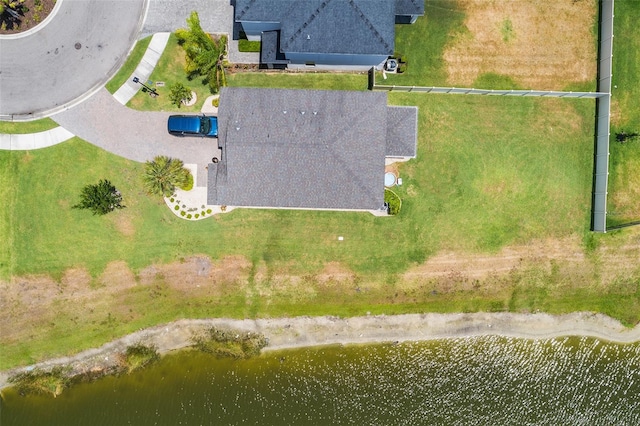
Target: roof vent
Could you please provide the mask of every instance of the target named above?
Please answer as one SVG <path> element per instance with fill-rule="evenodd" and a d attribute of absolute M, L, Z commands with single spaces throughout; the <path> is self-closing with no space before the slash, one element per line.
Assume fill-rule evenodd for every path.
<path fill-rule="evenodd" d="M 309 34 L 307 34 L 307 40 L 310 40 L 311 38 Z"/>

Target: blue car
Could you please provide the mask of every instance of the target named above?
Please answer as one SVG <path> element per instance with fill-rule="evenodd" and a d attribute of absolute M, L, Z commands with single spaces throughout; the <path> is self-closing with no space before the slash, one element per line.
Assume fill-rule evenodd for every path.
<path fill-rule="evenodd" d="M 218 137 L 218 126 L 217 117 L 213 116 L 197 115 L 174 115 L 169 117 L 168 122 L 168 132 L 173 135 L 178 136 L 190 136 L 213 137 Z"/>

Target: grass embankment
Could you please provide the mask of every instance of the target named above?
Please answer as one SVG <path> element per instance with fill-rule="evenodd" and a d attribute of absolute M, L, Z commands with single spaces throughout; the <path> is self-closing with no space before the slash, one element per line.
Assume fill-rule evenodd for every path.
<path fill-rule="evenodd" d="M 27 122 L 12 122 L 0 121 L 0 134 L 25 134 L 42 132 L 48 130 L 58 127 L 58 124 L 49 118 L 44 118 L 38 120 Z"/>
<path fill-rule="evenodd" d="M 152 37 L 149 36 L 138 41 L 130 53 L 125 62 L 114 77 L 105 85 L 105 88 L 112 94 L 116 92 L 128 79 L 141 61 L 150 43 Z"/>
<path fill-rule="evenodd" d="M 640 133 L 640 109 L 637 104 L 640 97 L 640 38 L 637 28 L 637 23 L 640 18 L 640 2 L 632 1 L 620 1 L 615 3 L 613 72 L 612 85 L 612 120 L 610 154 L 610 166 L 608 208 L 608 227 L 640 220 L 640 137 L 622 144 L 616 141 L 615 136 L 618 132 Z"/>

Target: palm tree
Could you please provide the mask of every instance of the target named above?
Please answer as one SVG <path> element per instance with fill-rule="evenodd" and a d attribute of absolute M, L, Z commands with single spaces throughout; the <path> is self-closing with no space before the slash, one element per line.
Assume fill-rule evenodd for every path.
<path fill-rule="evenodd" d="M 217 93 L 220 87 L 225 85 L 224 66 L 224 61 L 226 41 L 226 37 L 222 36 L 219 40 L 215 40 L 201 28 L 198 13 L 193 11 L 187 21 L 189 29 L 178 29 L 175 33 L 181 46 L 185 49 L 186 59 L 186 65 L 185 70 L 189 79 L 198 76 L 204 76 L 204 82 L 208 84 L 213 93 Z"/>
<path fill-rule="evenodd" d="M 180 159 L 175 159 L 165 156 L 156 156 L 153 161 L 146 162 L 143 178 L 143 184 L 148 193 L 168 197 L 174 193 L 176 186 L 181 188 L 186 186 L 189 183 L 191 174 L 189 170 L 185 168 L 183 163 Z"/>

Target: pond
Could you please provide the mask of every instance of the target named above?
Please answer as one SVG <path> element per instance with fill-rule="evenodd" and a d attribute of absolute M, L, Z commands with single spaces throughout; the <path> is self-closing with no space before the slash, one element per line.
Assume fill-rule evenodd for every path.
<path fill-rule="evenodd" d="M 488 336 L 393 344 L 318 347 L 265 353 L 250 360 L 217 359 L 198 352 L 184 352 L 166 356 L 157 364 L 141 372 L 74 386 L 57 398 L 43 395 L 23 397 L 11 390 L 4 390 L 0 418 L 2 426 L 25 425 L 318 425 L 341 424 L 366 425 L 449 425 L 554 424 L 621 425 L 640 424 L 640 344 L 619 345 L 588 338 L 529 340 Z"/>

